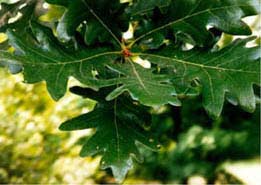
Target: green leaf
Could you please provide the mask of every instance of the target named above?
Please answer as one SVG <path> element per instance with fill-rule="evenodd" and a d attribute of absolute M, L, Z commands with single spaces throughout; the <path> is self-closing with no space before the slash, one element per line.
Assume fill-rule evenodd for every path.
<path fill-rule="evenodd" d="M 29 21 L 34 18 L 34 10 L 37 3 L 37 1 L 27 0 L 21 0 L 16 3 L 12 4 L 8 4 L 2 3 L 1 6 L 2 7 L 0 10 L 0 32 L 4 32 L 8 29 L 10 28 L 15 29 L 18 31 L 22 34 L 24 34 L 25 30 L 27 29 L 29 25 Z M 12 17 L 14 20 L 10 22 L 9 22 Z M 21 16 L 17 17 L 19 13 L 20 15 Z"/>
<path fill-rule="evenodd" d="M 149 54 L 142 53 L 136 54 L 151 62 L 158 65 L 162 68 L 172 68 L 172 77 L 175 84 L 175 79 L 179 78 L 185 86 L 189 86 L 193 80 L 198 80 L 202 87 L 203 104 L 209 114 L 214 117 L 218 117 L 221 113 L 224 102 L 225 95 L 228 94 L 236 99 L 241 106 L 246 110 L 250 112 L 254 111 L 256 106 L 255 99 L 255 95 L 253 89 L 253 84 L 260 85 L 260 47 L 245 48 L 247 42 L 254 38 L 247 39 L 238 39 L 226 47 L 219 51 L 213 52 L 207 52 L 196 49 L 189 51 L 183 51 L 176 49 L 172 46 L 169 46 L 156 52 Z"/>
<path fill-rule="evenodd" d="M 23 64 L 24 70 L 25 81 L 29 83 L 33 83 L 44 80 L 47 82 L 47 88 L 54 99 L 58 99 L 63 96 L 66 91 L 67 82 L 69 77 L 72 76 L 94 89 L 118 84 L 118 87 L 107 96 L 107 100 L 111 100 L 126 91 L 129 92 L 132 98 L 139 101 L 145 105 L 151 106 L 167 104 L 180 105 L 178 98 L 179 93 L 183 94 L 184 92 L 175 92 L 182 85 L 186 89 L 190 89 L 192 81 L 199 80 L 202 86 L 203 102 L 204 106 L 209 114 L 215 117 L 219 116 L 222 110 L 225 94 L 226 93 L 238 100 L 239 104 L 248 111 L 252 112 L 255 108 L 255 98 L 252 86 L 254 83 L 259 85 L 259 78 L 258 47 L 252 48 L 245 48 L 244 46 L 248 40 L 236 41 L 229 46 L 217 52 L 207 52 L 198 50 L 194 50 L 186 52 L 175 49 L 172 45 L 170 45 L 152 53 L 133 53 L 133 55 L 139 55 L 153 63 L 158 65 L 160 69 L 166 69 L 173 72 L 161 75 L 153 65 L 151 69 L 146 69 L 132 62 L 129 57 L 124 63 L 115 60 L 121 57 L 121 51 L 113 51 L 107 47 L 96 49 L 86 49 L 75 52 L 69 50 L 56 43 L 56 39 L 48 36 L 52 31 L 37 24 L 32 23 L 32 27 L 39 44 L 25 45 L 29 42 L 25 38 L 20 38 L 15 32 L 9 31 L 9 38 L 12 43 L 22 54 L 14 56 L 6 52 L 1 52 L 1 61 L 9 61 L 15 64 Z M 98 77 L 93 75 L 94 70 L 98 72 Z M 176 83 L 175 79 L 181 79 Z"/>
<path fill-rule="evenodd" d="M 94 48 L 85 48 L 76 52 L 68 49 L 60 45 L 55 37 L 52 37 L 52 32 L 51 30 L 36 23 L 32 22 L 31 25 L 32 30 L 35 34 L 36 40 L 28 35 L 20 36 L 17 32 L 9 30 L 8 35 L 10 43 L 20 52 L 16 55 L 3 51 L 0 52 L 0 61 L 4 62 L 8 62 L 12 64 L 22 64 L 25 82 L 30 83 L 36 83 L 44 80 L 46 81 L 48 90 L 53 98 L 57 100 L 65 94 L 68 79 L 71 75 L 83 83 L 90 86 L 95 89 L 99 88 L 98 80 L 93 74 L 93 70 L 101 69 L 104 72 L 106 62 L 110 61 L 114 61 L 120 52 L 111 51 L 110 47 L 102 47 L 98 49 Z M 110 84 L 114 84 L 113 82 L 107 82 Z M 106 83 L 101 85 L 106 86 L 107 80 Z M 99 80 L 102 84 L 102 80 Z"/>
<path fill-rule="evenodd" d="M 1 5 L 0 14 L 0 33 L 2 32 L 6 33 L 7 29 L 11 29 L 15 30 L 21 34 L 22 35 L 26 34 L 29 26 L 29 22 L 34 18 L 34 12 L 37 1 L 27 0 L 21 0 L 15 3 L 12 2 L 7 0 L 8 1 L 0 1 Z M 0 66 L 6 66 L 13 75 L 22 71 L 22 69 L 21 65 L 2 62 Z M 6 42 L 0 43 L 0 50 L 6 50 L 12 46 L 7 42 L 9 41 L 4 41 Z M 11 22 L 9 21 L 12 20 Z"/>
<path fill-rule="evenodd" d="M 126 11 L 132 15 L 130 16 L 136 17 L 134 16 L 139 16 L 149 14 L 147 13 L 152 13 L 153 11 L 156 7 L 162 10 L 170 5 L 171 1 L 172 0 L 152 0 L 148 1 L 142 0 L 135 0 L 132 2 L 132 6 L 129 7 Z"/>
<path fill-rule="evenodd" d="M 150 39 L 150 35 L 156 32 L 162 31 L 167 29 L 173 31 L 175 36 L 178 37 L 181 33 L 185 42 L 189 42 L 195 45 L 202 46 L 208 46 L 212 45 L 215 40 L 213 34 L 209 30 L 208 26 L 213 27 L 223 32 L 235 35 L 251 35 L 251 30 L 241 19 L 246 16 L 255 15 L 260 11 L 259 4 L 258 0 L 226 0 L 222 1 L 212 0 L 207 1 L 197 0 L 176 0 L 172 1 L 166 13 L 162 13 L 156 12 L 152 15 L 150 20 L 153 25 L 151 30 L 140 35 L 133 41 L 131 45 L 143 39 Z M 139 4 L 143 4 L 148 1 L 143 0 L 139 0 L 131 6 L 135 7 Z M 143 18 L 139 17 L 138 16 L 138 20 Z"/>
<path fill-rule="evenodd" d="M 123 75 L 122 77 L 118 78 L 117 82 L 122 85 L 119 86 L 105 98 L 108 100 L 111 100 L 118 96 L 126 91 L 130 93 L 131 97 L 135 100 L 137 100 L 143 104 L 149 106 L 157 106 L 166 104 L 170 104 L 175 106 L 179 106 L 180 102 L 177 97 L 177 94 L 173 85 L 170 81 L 169 76 L 157 74 L 154 69 L 146 69 L 134 63 L 130 58 L 124 65 L 120 64 L 108 65 L 111 69 L 116 71 Z"/>
<path fill-rule="evenodd" d="M 141 106 L 133 104 L 130 100 L 121 97 L 110 102 L 108 102 L 101 98 L 99 93 L 91 91 L 92 90 L 75 87 L 71 91 L 82 94 L 83 92 L 91 98 L 93 95 L 100 100 L 94 110 L 91 112 L 72 119 L 63 123 L 59 129 L 68 131 L 85 129 L 96 128 L 96 132 L 84 145 L 80 154 L 82 157 L 91 156 L 98 154 L 102 155 L 101 164 L 101 169 L 111 168 L 114 176 L 118 182 L 122 182 L 126 175 L 129 169 L 131 169 L 133 165 L 132 157 L 141 162 L 143 159 L 137 148 L 137 143 L 143 144 L 152 150 L 157 150 L 158 145 L 156 141 L 150 136 L 149 132 L 144 131 L 139 125 L 145 124 L 150 116 Z"/>
<path fill-rule="evenodd" d="M 168 1 L 154 0 L 150 1 L 136 0 L 128 6 L 117 0 L 45 0 L 49 3 L 62 6 L 67 8 L 58 24 L 55 31 L 38 23 L 39 20 L 35 14 L 35 7 L 29 4 L 20 10 L 18 6 L 23 4 L 1 4 L 0 17 L 0 31 L 7 32 L 10 45 L 16 48 L 14 54 L 0 49 L 0 61 L 2 65 L 14 67 L 22 65 L 25 82 L 32 83 L 46 81 L 47 87 L 52 97 L 56 100 L 63 96 L 66 91 L 69 77 L 73 77 L 89 88 L 100 91 L 73 88 L 73 92 L 98 101 L 94 111 L 68 121 L 61 125 L 61 130 L 71 130 L 95 128 L 97 133 L 83 146 L 81 156 L 102 154 L 102 168 L 111 168 L 118 181 L 122 181 L 128 171 L 132 166 L 132 155 L 141 160 L 136 144 L 141 143 L 156 149 L 157 144 L 142 127 L 149 122 L 148 113 L 141 105 L 155 106 L 167 104 L 180 105 L 179 99 L 196 94 L 201 90 L 204 107 L 211 116 L 216 117 L 220 115 L 225 99 L 240 105 L 248 111 L 252 112 L 255 108 L 255 97 L 253 85 L 260 85 L 260 51 L 258 47 L 249 48 L 245 47 L 246 43 L 252 39 L 236 40 L 229 45 L 218 51 L 213 51 L 213 46 L 221 32 L 246 35 L 252 34 L 249 27 L 240 20 L 244 17 L 257 14 L 259 8 L 257 0 L 211 0 L 207 1 L 197 0 L 178 0 Z M 131 22 L 135 26 L 134 38 L 126 41 L 120 38 Z M 144 68 L 133 61 L 133 57 L 140 57 L 149 61 L 151 65 L 150 69 Z M 13 24 L 8 24 L 8 19 L 20 12 L 24 13 L 22 17 Z M 194 44 L 194 50 L 182 51 L 180 46 L 186 42 Z M 73 40 L 74 47 L 67 43 L 61 41 Z M 43 1 L 29 1 L 34 3 Z M 218 31 L 216 35 L 213 30 Z"/>
<path fill-rule="evenodd" d="M 67 87 L 67 81 L 70 76 L 74 77 L 84 84 L 96 90 L 101 87 L 109 86 L 119 84 L 123 84 L 108 95 L 107 100 L 113 99 L 121 94 L 125 91 L 127 91 L 131 94 L 132 98 L 139 101 L 145 105 L 151 106 L 158 105 L 163 105 L 169 103 L 173 105 L 180 105 L 180 103 L 176 96 L 176 93 L 173 85 L 169 83 L 167 76 L 156 74 L 155 69 L 147 70 L 131 62 L 122 63 L 116 59 L 121 58 L 122 56 L 121 51 L 112 51 L 110 47 L 92 48 L 83 48 L 77 51 L 67 49 L 57 43 L 56 38 L 52 37 L 52 33 L 51 30 L 36 23 L 32 22 L 31 27 L 34 34 L 35 38 L 28 36 L 20 37 L 20 35 L 13 31 L 8 31 L 9 39 L 11 43 L 21 54 L 15 55 L 7 52 L 0 52 L 0 61 L 12 64 L 22 64 L 25 82 L 30 83 L 34 83 L 42 81 L 46 81 L 48 90 L 52 97 L 57 100 L 65 94 Z M 95 70 L 98 74 L 98 76 L 92 74 Z M 160 91 L 157 89 L 161 87 Z"/>
<path fill-rule="evenodd" d="M 127 30 L 129 24 L 128 17 L 123 14 L 126 4 L 122 4 L 117 0 L 106 1 L 102 0 L 98 0 L 94 1 L 90 0 L 79 0 L 69 1 L 65 3 L 59 0 L 48 0 L 49 3 L 54 4 L 62 5 L 68 7 L 57 27 L 57 33 L 59 38 L 65 41 L 68 41 L 74 36 L 78 26 L 81 24 L 82 27 L 86 27 L 85 38 L 87 46 L 88 45 L 93 43 L 93 40 L 98 41 L 110 41 L 110 37 L 113 35 L 117 41 L 121 37 L 121 33 Z M 103 35 L 106 39 L 102 39 L 100 36 L 101 31 Z M 97 30 L 92 28 L 96 27 Z"/>

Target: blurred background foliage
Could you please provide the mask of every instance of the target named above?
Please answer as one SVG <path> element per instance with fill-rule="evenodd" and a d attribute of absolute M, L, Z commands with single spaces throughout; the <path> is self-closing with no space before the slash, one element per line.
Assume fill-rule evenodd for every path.
<path fill-rule="evenodd" d="M 198 184 L 214 183 L 218 184 L 254 182 L 258 184 L 261 180 L 251 178 L 258 175 L 257 170 L 260 170 L 260 105 L 253 114 L 247 113 L 237 107 L 226 103 L 222 116 L 218 120 L 212 121 L 204 111 L 199 97 L 186 100 L 181 108 L 177 108 L 168 106 L 156 107 L 152 110 L 153 117 L 152 130 L 159 138 L 163 146 L 159 152 L 151 152 L 140 146 L 141 151 L 145 156 L 143 164 L 136 165 L 134 169 L 130 172 L 125 183 L 159 183 L 181 183 Z M 22 75 L 10 75 L 5 69 L 0 69 L 0 85 L 1 89 L 0 104 L 0 183 L 21 183 L 25 184 L 32 183 L 80 183 L 84 184 L 105 183 L 114 183 L 110 171 L 99 171 L 99 157 L 93 158 L 80 158 L 78 154 L 82 143 L 92 134 L 94 130 L 71 132 L 62 132 L 58 130 L 59 124 L 68 119 L 91 110 L 96 103 L 68 93 L 60 102 L 54 102 L 47 93 L 44 83 L 30 85 L 22 83 Z M 58 20 L 64 10 L 53 6 L 49 6 L 49 11 L 41 17 L 42 21 L 52 23 Z M 259 36 L 256 42 L 260 42 L 260 17 L 245 19 L 252 26 L 255 35 Z M 217 45 L 222 48 L 236 38 L 224 33 Z M 250 179 L 240 178 L 240 169 L 245 169 Z M 7 39 L 5 35 L 0 33 L 0 42 Z M 71 79 L 70 86 L 79 83 Z M 258 167 L 251 171 L 253 165 Z"/>
<path fill-rule="evenodd" d="M 0 74 L 1 95 L 0 100 L 0 183 L 67 183 L 72 182 L 87 183 L 94 183 L 93 178 L 98 166 L 97 159 L 87 158 L 81 158 L 77 155 L 81 147 L 75 143 L 81 135 L 91 134 L 90 131 L 71 133 L 65 133 L 58 130 L 59 123 L 71 117 L 87 111 L 92 108 L 94 103 L 92 101 L 84 100 L 72 95 L 65 96 L 58 104 L 54 102 L 47 93 L 43 83 L 34 85 L 23 84 L 21 75 L 11 76 L 1 69 Z"/>

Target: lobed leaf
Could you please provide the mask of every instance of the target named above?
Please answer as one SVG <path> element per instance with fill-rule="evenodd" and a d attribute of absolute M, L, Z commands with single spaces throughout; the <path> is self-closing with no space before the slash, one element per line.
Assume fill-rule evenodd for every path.
<path fill-rule="evenodd" d="M 127 5 L 121 3 L 117 0 L 106 1 L 102 0 L 98 0 L 94 1 L 90 0 L 79 0 L 69 1 L 65 2 L 61 0 L 47 0 L 48 3 L 60 5 L 67 7 L 67 9 L 58 24 L 57 29 L 57 33 L 59 38 L 65 41 L 68 41 L 74 36 L 78 26 L 80 25 L 84 28 L 83 30 L 86 43 L 88 45 L 94 44 L 96 42 L 103 42 L 110 41 L 111 36 L 113 35 L 115 40 L 121 39 L 121 33 L 127 30 L 129 24 L 128 17 L 124 14 L 124 10 Z"/>
<path fill-rule="evenodd" d="M 144 53 L 137 54 L 153 63 L 158 65 L 163 68 L 171 68 L 172 73 L 170 78 L 174 80 L 179 76 L 183 84 L 189 87 L 191 82 L 194 80 L 198 80 L 202 87 L 203 104 L 209 114 L 214 117 L 218 117 L 221 113 L 224 102 L 225 95 L 228 94 L 236 99 L 239 105 L 249 112 L 254 112 L 256 103 L 255 100 L 255 95 L 253 89 L 253 84 L 260 85 L 260 47 L 245 48 L 247 42 L 254 38 L 249 38 L 247 39 L 239 39 L 235 41 L 228 46 L 219 51 L 213 52 L 206 52 L 195 49 L 190 51 L 183 51 L 176 49 L 172 46 L 148 54 Z"/>
<path fill-rule="evenodd" d="M 177 97 L 177 94 L 173 85 L 170 81 L 169 76 L 157 74 L 156 69 L 146 69 L 136 64 L 129 58 L 125 64 L 120 64 L 108 65 L 112 69 L 123 75 L 122 77 L 118 78 L 117 82 L 119 86 L 105 98 L 110 101 L 121 94 L 126 91 L 130 93 L 130 94 L 133 99 L 138 101 L 145 105 L 150 106 L 157 106 L 161 105 L 170 104 L 175 106 L 179 106 L 181 104 Z"/>
<path fill-rule="evenodd" d="M 51 30 L 36 23 L 31 22 L 31 28 L 35 35 L 35 39 L 27 35 L 28 36 L 21 37 L 17 32 L 10 30 L 7 31 L 11 45 L 15 47 L 20 54 L 15 55 L 5 51 L 0 51 L 0 61 L 4 62 L 8 62 L 12 64 L 21 64 L 23 67 L 24 78 L 26 83 L 34 83 L 42 81 L 46 81 L 48 90 L 53 98 L 57 100 L 65 94 L 67 87 L 67 81 L 71 75 L 83 83 L 90 86 L 95 89 L 99 88 L 99 82 L 104 86 L 111 84 L 115 82 L 107 81 L 98 80 L 93 74 L 93 70 L 99 69 L 104 70 L 106 62 L 114 60 L 120 52 L 113 51 L 108 47 L 102 47 L 98 49 L 94 48 L 83 49 L 75 52 L 64 47 L 57 42 L 56 38 L 52 36 Z"/>
<path fill-rule="evenodd" d="M 218 36 L 212 33 L 210 27 L 213 27 L 220 32 L 247 35 L 251 34 L 251 30 L 240 18 L 256 14 L 260 11 L 257 0 L 211 0 L 207 1 L 197 0 L 182 0 L 168 1 L 154 0 L 150 1 L 138 0 L 133 0 L 132 4 L 123 4 L 118 1 L 99 0 L 95 1 L 87 0 L 46 0 L 48 3 L 67 7 L 56 29 L 57 37 L 51 29 L 38 23 L 34 13 L 36 1 L 28 0 L 26 6 L 20 10 L 17 6 L 21 4 L 1 4 L 0 17 L 0 30 L 8 34 L 9 44 L 15 48 L 14 54 L 0 49 L 0 64 L 11 67 L 23 67 L 24 78 L 27 83 L 46 81 L 48 91 L 56 101 L 66 93 L 68 77 L 74 77 L 88 87 L 88 89 L 78 88 L 73 88 L 71 92 L 96 100 L 98 104 L 93 111 L 63 123 L 60 128 L 64 130 L 73 130 L 95 128 L 97 133 L 85 144 L 81 152 L 82 156 L 99 154 L 103 156 L 101 164 L 102 168 L 111 168 L 118 181 L 122 181 L 133 162 L 132 157 L 141 159 L 136 143 L 141 143 L 153 149 L 157 149 L 157 144 L 150 134 L 141 127 L 150 121 L 148 112 L 139 103 L 149 106 L 157 106 L 167 104 L 177 106 L 181 104 L 179 99 L 185 94 L 194 95 L 193 88 L 201 89 L 203 104 L 208 113 L 215 118 L 220 115 L 225 99 L 231 100 L 240 105 L 247 111 L 252 112 L 256 105 L 253 84 L 260 86 L 260 47 L 247 48 L 245 44 L 253 38 L 236 40 L 226 47 L 218 51 L 213 51 L 212 47 Z M 121 38 L 122 32 L 126 30 L 131 20 L 137 24 L 133 40 L 128 41 L 128 46 Z M 133 57 L 140 57 L 149 61 L 152 65 L 148 70 L 132 61 Z M 188 42 L 195 45 L 194 49 L 187 51 L 180 50 L 180 44 L 176 41 Z M 20 11 L 24 12 L 22 18 L 12 24 L 8 24 L 8 19 Z M 60 42 L 74 40 L 75 47 L 71 47 L 68 43 Z M 5 42 L 0 48 L 6 48 Z M 125 92 L 129 93 L 132 99 L 127 96 Z M 198 46 L 206 48 L 200 50 Z M 100 91 L 94 91 L 89 88 Z"/>
<path fill-rule="evenodd" d="M 156 150 L 158 146 L 157 142 L 151 137 L 149 132 L 145 131 L 138 125 L 144 124 L 148 121 L 149 115 L 142 107 L 134 104 L 126 98 L 119 98 L 109 102 L 104 100 L 99 102 L 93 111 L 72 119 L 63 123 L 59 129 L 67 131 L 94 128 L 96 128 L 96 132 L 84 145 L 80 154 L 82 156 L 92 156 L 96 154 L 102 155 L 101 164 L 101 169 L 111 168 L 114 176 L 118 182 L 122 182 L 130 168 L 132 168 L 133 164 L 132 157 L 141 162 L 143 159 L 137 148 L 137 142 L 147 146 L 152 150 Z M 93 92 L 87 89 L 85 94 L 93 94 Z M 79 91 L 79 87 L 74 87 L 72 91 Z M 86 89 L 80 89 L 80 91 L 84 91 Z"/>
<path fill-rule="evenodd" d="M 204 46 L 210 46 L 214 44 L 215 39 L 209 28 L 213 27 L 223 32 L 235 35 L 251 35 L 251 30 L 241 19 L 246 16 L 255 15 L 260 13 L 259 3 L 258 0 L 226 0 L 222 1 L 214 0 L 205 1 L 199 0 L 176 0 L 171 2 L 166 13 L 161 13 L 157 11 L 150 18 L 148 23 L 142 24 L 140 30 L 147 30 L 136 35 L 138 37 L 130 44 L 132 45 L 137 42 L 143 40 L 141 39 L 149 40 L 153 34 L 165 30 L 170 30 L 174 34 L 176 39 L 180 39 L 187 42 L 203 47 Z M 144 0 L 134 1 L 132 6 L 136 8 L 140 5 L 141 10 L 146 1 Z M 146 27 L 149 23 L 150 28 L 148 31 Z M 147 11 L 145 7 L 143 11 Z M 138 20 L 142 19 L 140 16 Z"/>

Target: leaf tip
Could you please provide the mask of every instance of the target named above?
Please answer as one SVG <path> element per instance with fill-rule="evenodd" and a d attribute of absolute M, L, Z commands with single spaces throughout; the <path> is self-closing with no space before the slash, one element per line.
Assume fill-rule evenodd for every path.
<path fill-rule="evenodd" d="M 59 130 L 64 131 L 68 131 L 68 122 L 63 122 L 58 128 Z"/>

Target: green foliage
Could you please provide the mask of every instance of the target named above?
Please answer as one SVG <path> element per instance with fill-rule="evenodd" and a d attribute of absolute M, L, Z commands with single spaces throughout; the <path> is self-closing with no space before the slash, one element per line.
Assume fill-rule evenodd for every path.
<path fill-rule="evenodd" d="M 140 54 L 140 55 L 163 68 L 167 67 L 176 73 L 170 73 L 169 79 L 173 79 L 174 82 L 179 82 L 186 87 L 189 87 L 192 81 L 196 79 L 200 81 L 202 88 L 203 105 L 207 111 L 211 116 L 218 117 L 221 113 L 224 101 L 225 93 L 229 94 L 228 99 L 231 95 L 235 99 L 235 103 L 240 105 L 250 112 L 254 112 L 256 103 L 255 100 L 255 95 L 253 91 L 253 84 L 259 84 L 260 76 L 260 71 L 259 73 L 260 65 L 259 61 L 260 59 L 260 47 L 245 48 L 246 43 L 250 40 L 247 39 L 243 40 L 236 40 L 223 49 L 215 52 L 204 52 L 195 49 L 184 52 L 175 49 L 174 46 L 157 51 L 150 54 Z M 240 58 L 240 61 L 236 60 Z M 176 78 L 182 78 L 177 80 Z"/>
<path fill-rule="evenodd" d="M 31 25 L 32 30 L 35 34 L 37 41 L 30 37 L 30 33 L 21 37 L 17 33 L 10 30 L 7 33 L 10 43 L 20 51 L 24 55 L 17 55 L 15 59 L 12 54 L 8 52 L 1 52 L 1 60 L 13 64 L 19 64 L 23 63 L 25 81 L 28 83 L 35 83 L 44 80 L 46 81 L 48 90 L 54 99 L 57 100 L 64 96 L 67 88 L 67 81 L 71 75 L 83 83 L 96 89 L 99 87 L 99 83 L 106 85 L 113 82 L 108 81 L 104 82 L 101 80 L 98 82 L 91 71 L 105 68 L 105 62 L 109 61 L 113 61 L 117 52 L 111 52 L 110 48 L 106 47 L 97 49 L 96 48 L 84 49 L 76 51 L 65 48 L 58 44 L 57 43 L 57 39 L 52 36 L 51 30 L 33 22 L 29 25 Z"/>
<path fill-rule="evenodd" d="M 90 156 L 99 153 L 103 155 L 101 162 L 101 168 L 105 169 L 109 167 L 111 168 L 114 175 L 118 181 L 122 181 L 128 171 L 132 166 L 132 161 L 131 157 L 135 157 L 138 161 L 142 161 L 142 156 L 140 155 L 136 145 L 138 142 L 149 147 L 153 150 L 157 150 L 157 144 L 150 134 L 143 131 L 139 125 L 144 125 L 149 120 L 150 116 L 144 109 L 134 104 L 129 100 L 125 98 L 120 98 L 110 102 L 106 101 L 104 94 L 91 91 L 87 89 L 82 89 L 75 87 L 71 92 L 82 95 L 81 93 L 94 99 L 98 102 L 96 106 L 92 112 L 80 116 L 66 122 L 61 125 L 59 129 L 68 131 L 92 128 L 96 128 L 96 132 L 94 136 L 85 143 L 80 154 L 82 156 Z"/>
<path fill-rule="evenodd" d="M 142 21 L 141 30 L 137 36 L 135 42 L 142 39 L 149 39 L 154 34 L 158 33 L 165 34 L 170 32 L 172 38 L 174 33 L 175 39 L 185 41 L 202 47 L 207 46 L 211 47 L 211 46 L 215 40 L 215 38 L 211 31 L 207 26 L 213 27 L 223 32 L 235 35 L 247 35 L 251 34 L 251 30 L 249 28 L 241 19 L 243 17 L 255 14 L 259 11 L 258 0 L 248 0 L 244 1 L 238 0 L 232 0 L 218 1 L 214 0 L 206 1 L 181 0 L 175 1 L 171 1 L 165 11 L 156 11 L 147 18 L 139 16 L 147 12 L 154 10 L 150 7 L 160 7 L 162 2 L 158 1 L 152 1 L 145 6 L 145 1 L 141 0 L 138 0 L 133 2 L 133 11 L 139 15 L 137 19 Z M 136 12 L 139 6 L 139 13 Z"/>
<path fill-rule="evenodd" d="M 61 0 L 47 0 L 48 3 L 62 5 L 67 6 L 67 10 L 61 19 L 58 24 L 57 29 L 58 38 L 68 41 L 73 36 L 76 29 L 84 20 L 88 21 L 82 25 L 84 29 L 82 31 L 84 35 L 85 41 L 87 45 L 94 44 L 97 42 L 101 42 L 110 41 L 111 34 L 107 31 L 106 32 L 106 27 L 109 27 L 114 34 L 118 37 L 120 37 L 122 32 L 128 30 L 128 18 L 123 13 L 126 6 L 117 0 L 107 1 L 102 0 L 98 1 L 92 1 L 90 0 L 86 1 L 78 0 L 65 2 Z M 103 17 L 102 24 L 101 21 L 96 21 L 101 19 L 99 18 Z"/>
<path fill-rule="evenodd" d="M 103 154 L 102 168 L 111 168 L 117 180 L 121 182 L 132 165 L 131 156 L 136 156 L 137 160 L 141 158 L 137 149 L 136 141 L 156 149 L 157 142 L 149 136 L 152 132 L 147 126 L 152 122 L 147 119 L 151 113 L 149 107 L 157 107 L 169 104 L 173 106 L 180 106 L 183 100 L 201 94 L 203 106 L 211 117 L 216 118 L 220 117 L 225 99 L 235 105 L 239 105 L 249 112 L 254 112 L 256 105 L 256 97 L 258 93 L 254 92 L 253 85 L 260 86 L 260 51 L 258 47 L 245 47 L 254 37 L 236 40 L 220 50 L 215 44 L 222 32 L 234 35 L 251 35 L 251 29 L 241 19 L 247 16 L 259 14 L 259 4 L 257 0 L 245 0 L 203 1 L 199 0 L 155 1 L 134 0 L 129 3 L 122 3 L 117 0 L 112 1 L 104 0 L 95 1 L 87 0 L 64 1 L 58 0 L 46 0 L 46 2 L 62 9 L 53 15 L 63 15 L 59 18 L 42 21 L 40 17 L 45 16 L 45 11 L 41 9 L 41 1 L 23 1 L 12 4 L 1 2 L 0 18 L 0 31 L 6 33 L 8 37 L 8 46 L 16 48 L 14 52 L 7 51 L 5 42 L 1 48 L 0 53 L 0 65 L 7 66 L 12 73 L 23 71 L 25 83 L 46 82 L 47 88 L 53 99 L 58 100 L 65 94 L 69 77 L 73 77 L 89 88 L 73 89 L 73 92 L 97 101 L 97 105 L 93 111 L 64 123 L 60 128 L 64 130 L 68 130 L 96 128 L 96 133 L 84 146 L 81 152 L 82 156 L 98 154 Z M 130 23 L 134 29 L 134 37 L 128 40 L 122 39 L 122 33 L 126 31 Z M 23 15 L 11 24 L 9 19 L 19 12 Z M 150 64 L 149 68 L 136 62 L 139 57 Z M 194 49 L 183 48 L 188 43 L 193 45 Z M 214 133 L 215 137 L 224 137 L 222 133 Z M 19 7 L 26 2 L 25 6 Z"/>

